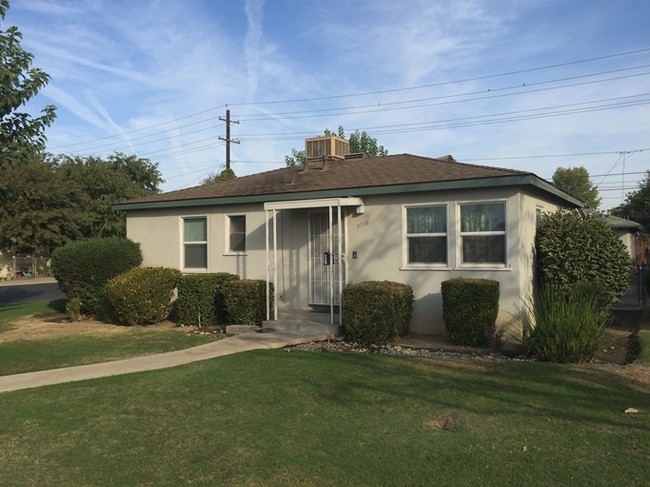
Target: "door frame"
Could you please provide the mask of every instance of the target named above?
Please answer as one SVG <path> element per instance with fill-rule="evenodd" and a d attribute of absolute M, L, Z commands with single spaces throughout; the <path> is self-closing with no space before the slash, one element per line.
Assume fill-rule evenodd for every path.
<path fill-rule="evenodd" d="M 271 294 L 271 283 L 276 290 L 278 286 L 277 245 L 277 212 L 285 210 L 328 208 L 330 227 L 333 215 L 333 208 L 337 209 L 339 220 L 345 223 L 342 213 L 342 207 L 356 207 L 357 214 L 362 214 L 366 211 L 362 198 L 352 197 L 335 198 L 329 198 L 305 200 L 295 200 L 268 202 L 264 203 L 265 219 L 266 274 L 266 284 L 267 320 L 278 320 L 278 292 Z M 334 305 L 330 304 L 330 322 L 334 325 Z M 338 254 L 342 255 L 343 238 L 339 238 L 338 247 Z M 342 280 L 342 273 L 339 273 L 340 291 L 342 292 L 343 285 Z M 345 275 L 348 276 L 347 259 L 344 259 Z M 343 325 L 342 313 L 339 313 L 338 324 Z M 345 247 L 347 250 L 347 230 L 345 236 Z"/>

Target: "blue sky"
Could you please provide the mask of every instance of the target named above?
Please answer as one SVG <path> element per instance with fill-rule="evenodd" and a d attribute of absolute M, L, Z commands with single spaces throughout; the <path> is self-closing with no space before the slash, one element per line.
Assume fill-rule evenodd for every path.
<path fill-rule="evenodd" d="M 159 164 L 168 190 L 195 185 L 212 170 L 221 170 L 225 165 L 224 124 L 219 119 L 228 107 L 239 125 L 232 125 L 232 136 L 242 143 L 232 146 L 233 168 L 239 176 L 282 167 L 284 155 L 303 147 L 305 138 L 342 125 L 347 131 L 366 130 L 393 154 L 405 152 L 434 157 L 451 154 L 458 160 L 530 171 L 548 179 L 558 166 L 586 166 L 602 193 L 604 210 L 620 203 L 624 193 L 634 189 L 650 165 L 650 36 L 647 25 L 650 3 L 644 0 L 400 0 L 313 1 L 306 0 L 13 0 L 2 28 L 16 24 L 24 35 L 23 46 L 35 55 L 34 64 L 52 75 L 49 85 L 27 106 L 34 113 L 47 103 L 58 106 L 58 118 L 47 133 L 50 152 L 101 156 L 117 151 L 137 154 Z"/>

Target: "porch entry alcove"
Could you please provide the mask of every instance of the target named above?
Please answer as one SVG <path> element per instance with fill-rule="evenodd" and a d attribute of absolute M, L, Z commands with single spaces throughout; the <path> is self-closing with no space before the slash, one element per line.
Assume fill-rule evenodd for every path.
<path fill-rule="evenodd" d="M 342 325 L 341 313 L 335 313 L 335 309 L 340 306 L 342 290 L 348 275 L 347 251 L 345 227 L 345 217 L 343 209 L 353 207 L 358 215 L 365 211 L 363 200 L 355 197 L 333 198 L 288 201 L 268 202 L 264 204 L 265 216 L 267 320 L 278 320 L 278 213 L 283 211 L 308 210 L 308 250 L 307 275 L 309 294 L 309 305 L 325 306 L 329 308 L 330 324 L 335 324 L 335 315 L 338 315 L 338 325 Z M 269 298 L 272 283 L 275 290 L 272 302 Z"/>

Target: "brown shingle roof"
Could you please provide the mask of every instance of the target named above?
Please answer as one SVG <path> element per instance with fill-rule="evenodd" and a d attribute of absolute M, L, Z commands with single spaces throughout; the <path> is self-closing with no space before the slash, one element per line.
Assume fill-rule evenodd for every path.
<path fill-rule="evenodd" d="M 450 156 L 438 158 L 430 158 L 406 154 L 400 154 L 381 157 L 350 158 L 345 160 L 308 163 L 306 167 L 289 167 L 237 178 L 232 180 L 165 193 L 129 201 L 128 204 L 139 203 L 170 202 L 177 201 L 245 196 L 255 196 L 301 192 L 375 187 L 464 180 L 527 175 L 531 173 L 501 168 L 475 165 L 457 162 Z"/>

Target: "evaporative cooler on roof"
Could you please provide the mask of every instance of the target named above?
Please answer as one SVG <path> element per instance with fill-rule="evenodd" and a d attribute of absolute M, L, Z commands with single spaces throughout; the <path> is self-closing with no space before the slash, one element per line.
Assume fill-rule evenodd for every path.
<path fill-rule="evenodd" d="M 349 144 L 347 140 L 334 136 L 323 136 L 319 137 L 311 138 L 305 140 L 305 152 L 307 160 L 314 159 L 345 159 L 345 157 L 349 151 Z"/>

